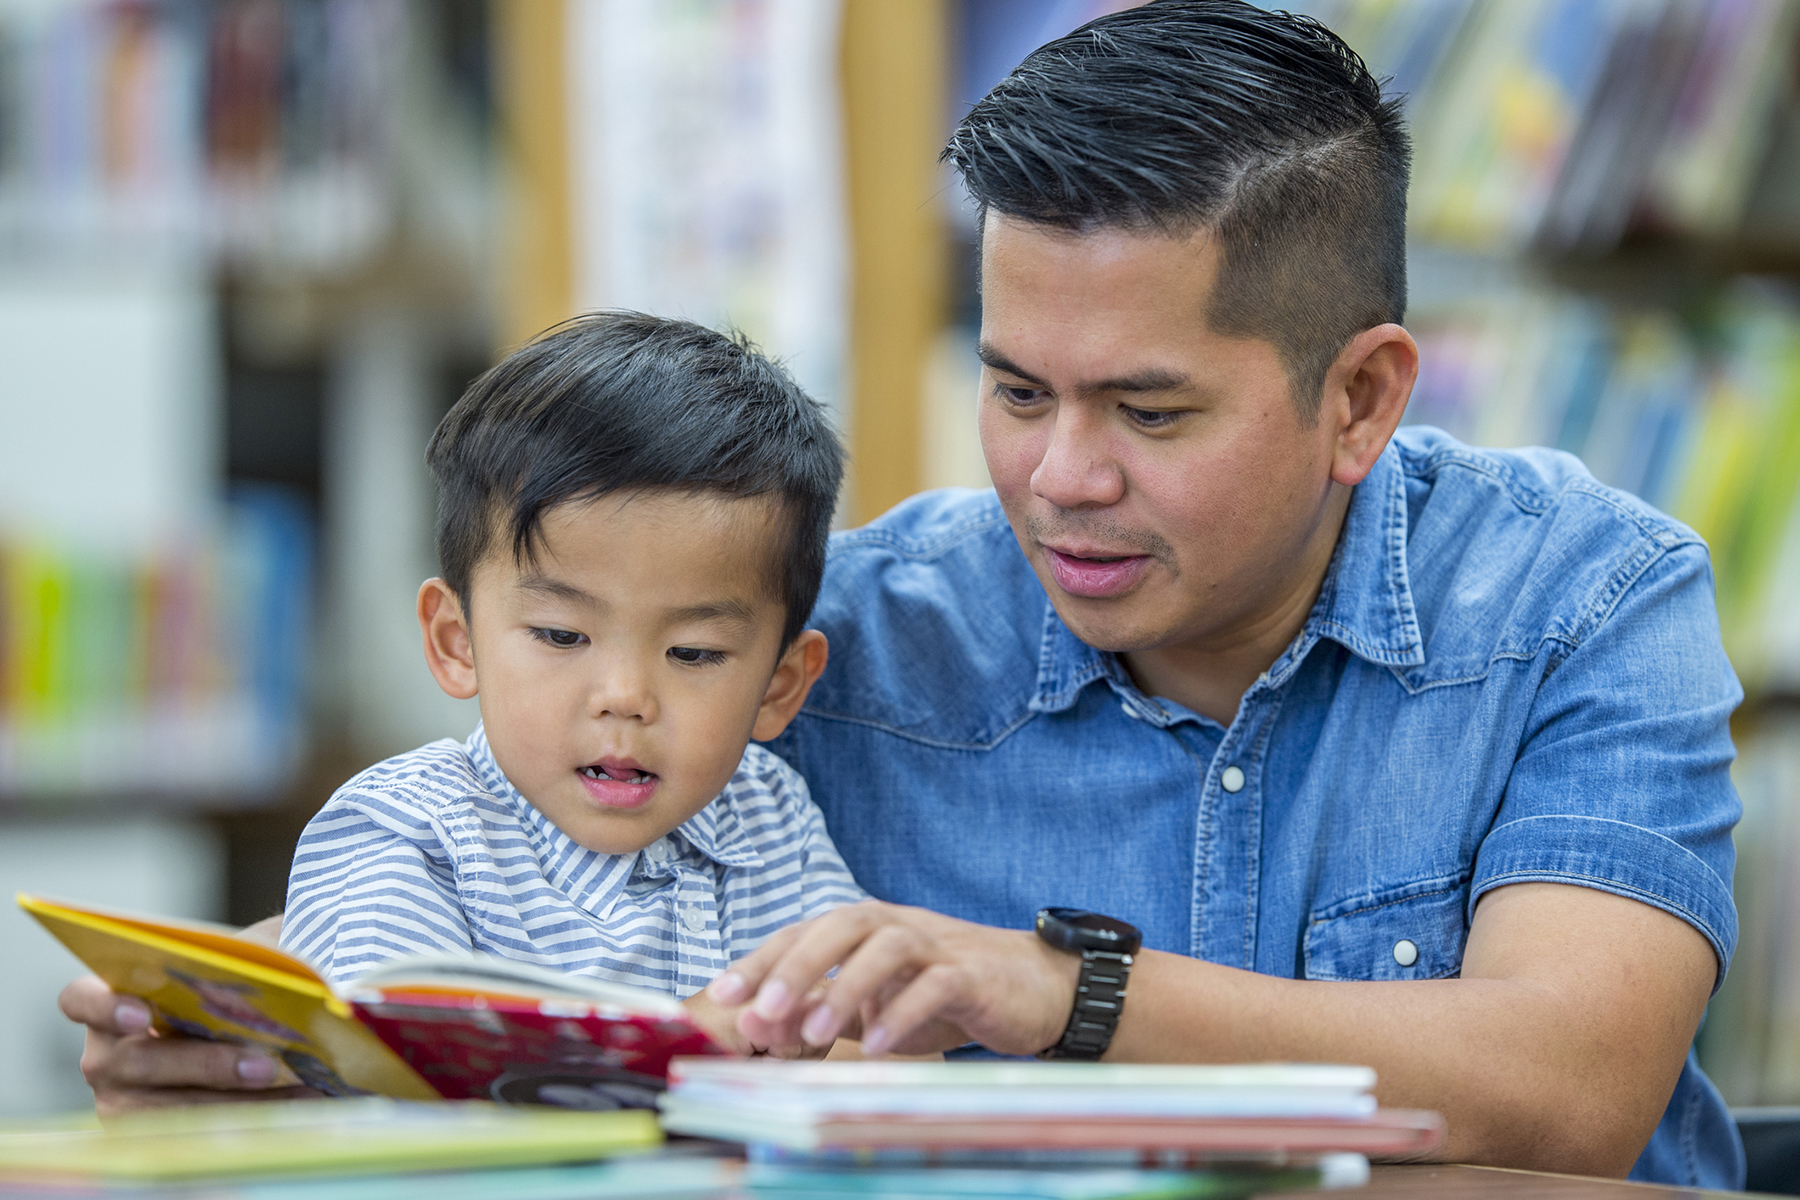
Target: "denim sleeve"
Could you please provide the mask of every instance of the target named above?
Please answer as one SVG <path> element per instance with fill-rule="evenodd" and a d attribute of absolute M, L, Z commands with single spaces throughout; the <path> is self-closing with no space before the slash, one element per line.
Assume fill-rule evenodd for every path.
<path fill-rule="evenodd" d="M 1686 920 L 1708 939 L 1719 960 L 1714 989 L 1723 980 L 1738 934 L 1731 888 L 1734 859 L 1731 831 L 1742 810 L 1728 773 L 1734 753 L 1727 721 L 1743 695 L 1720 643 L 1709 562 L 1703 545 L 1676 546 L 1634 579 L 1619 579 L 1596 600 L 1571 636 L 1548 642 L 1542 679 L 1499 812 L 1478 854 L 1469 904 L 1494 887 L 1521 882 L 1555 882 L 1591 887 L 1641 901 Z"/>

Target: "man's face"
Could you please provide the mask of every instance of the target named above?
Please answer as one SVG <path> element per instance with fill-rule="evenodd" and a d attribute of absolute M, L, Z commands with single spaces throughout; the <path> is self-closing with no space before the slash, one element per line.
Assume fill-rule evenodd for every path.
<path fill-rule="evenodd" d="M 707 805 L 732 777 L 751 733 L 781 649 L 785 608 L 770 592 L 767 570 L 777 537 L 777 508 L 764 500 L 650 491 L 561 504 L 544 514 L 534 560 L 519 564 L 503 546 L 479 564 L 472 577 L 469 630 L 484 725 L 497 764 L 526 799 L 581 846 L 603 853 L 632 853 L 669 832 Z"/>
<path fill-rule="evenodd" d="M 1179 647 L 1227 650 L 1302 603 L 1336 535 L 1330 473 L 1334 432 L 1327 422 L 1304 422 L 1290 399 L 1287 375 L 1271 343 L 1218 335 L 1208 328 L 1207 313 L 1218 264 L 1218 249 L 1205 230 L 1185 238 L 1107 230 L 1075 234 L 990 214 L 983 237 L 982 393 L 978 420 L 985 459 L 1016 536 L 1062 619 L 1077 636 L 1097 648 L 1123 652 Z"/>

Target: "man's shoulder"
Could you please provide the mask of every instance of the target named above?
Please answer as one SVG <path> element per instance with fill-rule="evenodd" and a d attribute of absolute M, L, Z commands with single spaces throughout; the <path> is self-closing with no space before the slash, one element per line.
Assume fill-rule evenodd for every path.
<path fill-rule="evenodd" d="M 1411 426 L 1395 435 L 1407 501 L 1407 561 L 1409 581 L 1423 631 L 1440 655 L 1462 641 L 1482 644 L 1485 653 L 1529 653 L 1547 637 L 1578 645 L 1607 617 L 1636 582 L 1674 555 L 1685 570 L 1706 571 L 1706 545 L 1692 529 L 1632 495 L 1600 483 L 1575 456 L 1544 448 L 1496 450 L 1468 446 L 1435 429 Z"/>
<path fill-rule="evenodd" d="M 870 564 L 889 556 L 924 563 L 1000 541 L 1014 545 L 1006 515 L 993 489 L 945 488 L 914 495 L 862 527 L 833 534 L 831 541 L 831 559 Z"/>
<path fill-rule="evenodd" d="M 1047 601 L 992 491 L 949 489 L 916 495 L 864 527 L 834 535 L 821 594 L 810 624 L 824 632 L 830 643 L 829 666 L 805 706 L 807 714 L 867 723 L 935 742 L 978 745 L 991 740 L 1022 711 L 1034 690 Z"/>

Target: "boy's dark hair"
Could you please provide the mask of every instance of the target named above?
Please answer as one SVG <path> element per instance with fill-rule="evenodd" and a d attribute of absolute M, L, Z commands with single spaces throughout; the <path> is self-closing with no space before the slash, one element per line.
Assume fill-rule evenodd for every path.
<path fill-rule="evenodd" d="M 828 536 L 843 470 L 843 451 L 825 410 L 802 391 L 785 370 L 740 336 L 729 337 L 696 324 L 630 312 L 600 312 L 571 319 L 520 349 L 478 378 L 445 416 L 431 439 L 426 458 L 440 488 L 436 533 L 441 570 L 467 611 L 472 570 L 502 536 L 517 560 L 529 560 L 543 512 L 563 502 L 585 500 L 624 490 L 656 488 L 778 499 L 784 539 L 770 578 L 786 609 L 783 648 L 804 628 L 820 588 Z"/>
<path fill-rule="evenodd" d="M 1108 227 L 1185 234 L 1205 226 L 1216 232 L 1223 257 L 1207 320 L 1218 333 L 1266 339 L 1278 349 L 1299 411 L 1315 418 L 1325 375 L 1342 346 L 1363 329 L 1403 318 L 1405 305 L 1405 200 L 1411 152 L 1396 100 L 1386 99 L 1362 60 L 1331 32 L 1309 18 L 1261 10 L 1239 0 L 1156 0 L 1141 7 L 1108 15 L 1036 50 L 962 119 L 943 153 L 960 171 L 984 216 L 989 211 L 1074 231 Z"/>

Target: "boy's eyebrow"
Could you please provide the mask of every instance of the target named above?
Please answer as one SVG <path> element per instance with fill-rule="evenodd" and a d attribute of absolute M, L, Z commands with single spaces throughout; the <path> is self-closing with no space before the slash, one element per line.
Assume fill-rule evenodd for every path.
<path fill-rule="evenodd" d="M 719 621 L 737 624 L 752 624 L 756 618 L 755 610 L 734 598 L 671 609 L 666 616 L 673 622 L 688 623 Z M 522 589 L 573 603 L 597 607 L 600 602 L 587 592 L 569 583 L 540 574 L 531 574 L 520 579 L 518 586 Z"/>
<path fill-rule="evenodd" d="M 593 605 L 597 603 L 596 598 L 574 585 L 539 574 L 531 574 L 521 578 L 518 585 L 521 589 L 546 595 L 577 604 Z"/>
<path fill-rule="evenodd" d="M 669 616 L 676 623 L 719 621 L 737 624 L 752 624 L 756 615 L 751 608 L 739 601 L 727 600 L 679 608 L 670 611 Z"/>

